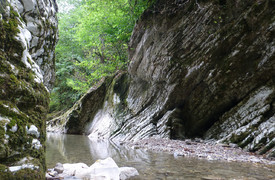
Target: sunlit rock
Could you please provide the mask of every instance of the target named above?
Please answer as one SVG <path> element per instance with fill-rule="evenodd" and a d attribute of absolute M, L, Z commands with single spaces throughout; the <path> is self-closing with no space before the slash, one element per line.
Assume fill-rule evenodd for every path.
<path fill-rule="evenodd" d="M 60 163 L 57 163 L 54 169 L 54 171 L 55 171 L 60 174 L 61 172 L 62 174 L 64 170 L 64 166 Z"/>
<path fill-rule="evenodd" d="M 92 165 L 90 167 L 91 172 L 90 179 L 92 179 L 94 177 L 102 177 L 102 178 L 107 180 L 108 179 L 119 180 L 120 171 L 119 168 L 115 162 L 112 158 L 107 158 L 103 160 L 99 160 L 97 161 Z"/>
<path fill-rule="evenodd" d="M 31 125 L 29 129 L 26 125 L 26 128 L 27 134 L 31 134 L 36 136 L 37 138 L 41 135 L 40 134 L 37 127 L 35 125 Z"/>
<path fill-rule="evenodd" d="M 134 168 L 130 167 L 123 167 L 119 168 L 120 173 L 119 178 L 121 180 L 125 180 L 135 176 L 138 176 L 139 175 L 138 171 Z"/>
<path fill-rule="evenodd" d="M 109 158 L 97 160 L 94 164 L 92 164 L 89 168 L 86 164 L 82 163 L 69 164 L 67 163 L 63 164 L 58 164 L 54 170 L 48 172 L 46 176 L 49 179 L 53 178 L 70 179 L 70 178 L 75 179 L 87 179 L 92 180 L 96 179 L 109 180 L 123 180 L 131 178 L 131 177 L 139 175 L 137 170 L 135 168 L 129 167 L 125 167 L 119 168 L 115 162 L 112 158 L 108 157 Z M 60 167 L 62 167 L 62 171 L 59 171 Z M 55 173 L 58 172 L 58 174 Z"/>

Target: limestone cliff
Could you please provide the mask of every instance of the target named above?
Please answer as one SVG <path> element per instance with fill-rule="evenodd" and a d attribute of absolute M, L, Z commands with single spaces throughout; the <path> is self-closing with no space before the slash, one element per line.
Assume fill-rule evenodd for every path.
<path fill-rule="evenodd" d="M 144 12 L 134 29 L 129 46 L 129 57 L 130 61 L 128 73 L 116 76 L 111 83 L 107 83 L 108 87 L 104 87 L 105 96 L 102 96 L 102 86 L 97 90 L 92 90 L 85 95 L 90 100 L 89 104 L 97 104 L 95 108 L 89 110 L 88 115 L 86 111 L 87 107 L 80 101 L 74 109 L 67 113 L 67 118 L 63 118 L 63 131 L 68 133 L 72 129 L 78 129 L 81 124 L 81 131 L 73 131 L 73 133 L 88 133 L 90 138 L 110 138 L 114 140 L 135 140 L 153 136 L 178 139 L 194 137 L 203 137 L 207 139 L 216 139 L 228 143 L 232 142 L 250 151 L 256 151 L 261 154 L 265 153 L 274 156 L 275 129 L 275 85 L 274 81 L 275 73 L 275 2 L 271 0 L 262 1 L 258 0 L 249 1 L 210 0 L 201 1 L 191 0 L 158 0 L 156 5 Z M 99 101 L 93 100 L 99 96 L 103 98 Z M 59 122 L 61 118 L 58 118 L 50 124 Z M 71 120 L 72 118 L 74 126 L 70 128 Z"/>
<path fill-rule="evenodd" d="M 18 179 L 22 178 L 33 179 L 44 179 L 45 163 L 45 116 L 48 110 L 49 98 L 49 89 L 51 89 L 54 81 L 54 51 L 57 40 L 57 17 L 56 19 L 57 6 L 54 0 L 2 0 L 0 4 L 0 179 Z"/>

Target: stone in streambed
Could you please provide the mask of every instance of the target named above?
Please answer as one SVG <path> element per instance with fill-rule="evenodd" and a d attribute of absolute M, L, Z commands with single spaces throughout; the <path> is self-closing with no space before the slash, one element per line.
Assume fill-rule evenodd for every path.
<path fill-rule="evenodd" d="M 54 169 L 54 171 L 58 172 L 59 174 L 62 173 L 63 173 L 64 169 L 63 165 L 61 163 L 57 163 Z"/>
<path fill-rule="evenodd" d="M 88 178 L 90 173 L 89 167 L 85 164 L 83 163 L 79 163 L 71 164 L 65 163 L 67 164 L 63 164 L 64 170 L 62 174 L 59 174 L 60 177 L 73 176 L 77 177 L 78 178 Z"/>
<path fill-rule="evenodd" d="M 130 167 L 125 167 L 119 168 L 113 159 L 109 157 L 103 160 L 98 160 L 92 165 L 90 167 L 83 163 L 69 164 L 65 164 L 57 163 L 56 167 L 52 170 L 46 174 L 46 178 L 49 179 L 60 178 L 68 180 L 69 179 L 86 179 L 95 180 L 93 179 L 100 180 L 125 180 L 131 177 L 139 175 L 138 171 L 134 168 Z M 57 172 L 63 172 L 58 174 Z"/>
<path fill-rule="evenodd" d="M 100 177 L 107 180 L 108 179 L 119 180 L 120 171 L 119 168 L 113 159 L 109 157 L 109 158 L 102 160 L 97 160 L 91 167 L 90 165 L 90 169 L 92 173 L 90 176 L 90 178 L 96 177 Z"/>
<path fill-rule="evenodd" d="M 202 177 L 201 180 L 225 180 L 225 178 L 213 176 L 209 176 L 205 177 Z"/>
<path fill-rule="evenodd" d="M 121 167 L 120 169 L 119 167 L 120 174 L 119 176 L 120 180 L 125 180 L 129 178 L 134 176 L 138 176 L 139 174 L 137 170 L 135 168 L 131 167 Z"/>

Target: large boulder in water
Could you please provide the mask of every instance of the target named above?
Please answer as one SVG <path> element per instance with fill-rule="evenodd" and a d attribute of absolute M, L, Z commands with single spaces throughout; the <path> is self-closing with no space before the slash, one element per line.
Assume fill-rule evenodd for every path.
<path fill-rule="evenodd" d="M 48 110 L 49 98 L 49 91 L 52 87 L 54 80 L 54 51 L 57 40 L 57 17 L 56 19 L 57 6 L 54 0 L 1 0 L 0 5 L 0 179 L 45 179 L 44 170 L 45 172 L 45 144 L 45 118 Z"/>
<path fill-rule="evenodd" d="M 118 166 L 112 158 L 109 157 L 105 159 L 100 159 L 90 166 L 90 167 L 83 163 L 78 163 L 72 164 L 66 163 L 62 165 L 62 164 L 58 163 L 56 167 L 61 167 L 65 170 L 61 173 L 55 172 L 56 168 L 53 170 L 47 173 L 47 179 L 87 179 L 92 180 L 96 179 L 105 180 L 124 180 L 132 178 L 130 177 L 138 176 L 139 174 L 137 170 L 135 168 L 131 167 L 123 167 L 119 168 Z"/>

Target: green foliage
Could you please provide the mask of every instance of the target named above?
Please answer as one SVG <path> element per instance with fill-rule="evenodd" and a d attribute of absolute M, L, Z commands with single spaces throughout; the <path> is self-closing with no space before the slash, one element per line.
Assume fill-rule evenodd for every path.
<path fill-rule="evenodd" d="M 153 2 L 145 0 L 80 0 L 76 1 L 68 0 L 59 0 L 59 3 L 67 7 L 67 9 L 63 7 L 61 13 L 59 13 L 59 42 L 56 49 L 56 74 L 57 78 L 55 87 L 51 94 L 51 111 L 56 110 L 60 110 L 72 106 L 75 101 L 92 86 L 98 82 L 102 77 L 114 74 L 117 70 L 123 70 L 128 66 L 127 53 L 128 43 L 135 23 L 141 13 Z"/>
<path fill-rule="evenodd" d="M 67 80 L 69 86 L 70 86 L 78 91 L 86 92 L 89 87 L 94 84 L 104 76 L 112 75 L 117 70 L 125 69 L 127 64 L 127 43 L 129 39 L 136 20 L 148 5 L 147 1 L 111 0 L 100 0 L 102 1 L 87 0 L 86 3 L 81 6 L 81 11 L 79 11 L 79 19 L 78 24 L 74 27 L 77 40 L 84 51 L 85 57 L 82 61 L 75 64 L 81 70 L 78 74 L 78 76 Z"/>

